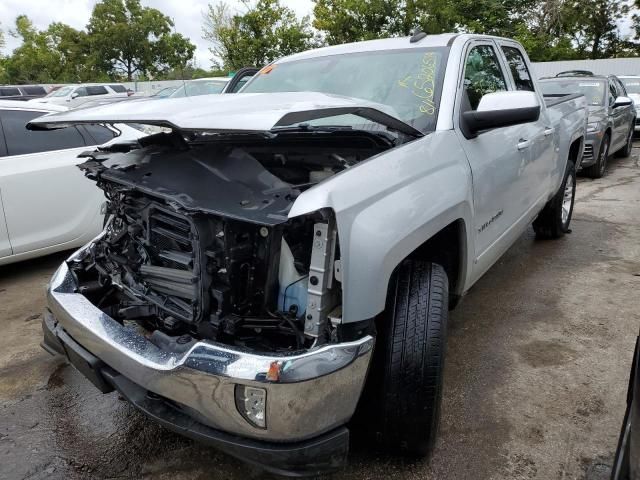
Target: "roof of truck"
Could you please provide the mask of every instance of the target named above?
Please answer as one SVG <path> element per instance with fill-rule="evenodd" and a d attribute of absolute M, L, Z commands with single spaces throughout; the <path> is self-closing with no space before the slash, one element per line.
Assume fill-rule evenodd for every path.
<path fill-rule="evenodd" d="M 411 42 L 411 37 L 400 37 L 356 42 L 314 49 L 289 56 L 278 60 L 278 63 L 341 54 L 373 51 L 394 50 L 413 48 L 440 47 L 451 46 L 454 40 L 458 39 L 465 40 L 476 38 L 481 39 L 497 39 L 515 42 L 511 39 L 486 35 L 449 33 L 433 35 L 427 35 L 423 38 L 415 42 Z"/>

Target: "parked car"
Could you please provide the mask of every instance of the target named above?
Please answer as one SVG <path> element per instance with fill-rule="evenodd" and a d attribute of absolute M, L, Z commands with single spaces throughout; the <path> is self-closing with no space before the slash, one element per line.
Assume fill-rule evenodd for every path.
<path fill-rule="evenodd" d="M 106 192 L 110 218 L 103 233 L 64 262 L 51 280 L 43 325 L 45 349 L 63 354 L 104 393 L 117 388 L 131 403 L 167 427 L 278 473 L 313 474 L 345 464 L 349 441 L 348 423 L 356 413 L 370 437 L 386 449 L 410 454 L 427 455 L 434 445 L 439 420 L 448 311 L 532 223 L 539 238 L 560 238 L 570 227 L 576 183 L 574 166 L 580 162 L 586 131 L 587 105 L 584 96 L 570 95 L 544 102 L 523 47 L 513 40 L 470 34 L 421 35 L 322 48 L 283 58 L 262 69 L 238 94 L 171 99 L 135 105 L 124 103 L 62 113 L 33 120 L 30 128 L 53 128 L 99 122 L 144 122 L 171 128 L 173 132 L 147 137 L 142 145 L 97 152 L 79 167 Z"/>
<path fill-rule="evenodd" d="M 222 93 L 230 78 L 228 77 L 212 77 L 210 78 L 205 78 L 185 81 L 183 85 L 179 86 L 168 98 L 176 98 L 191 97 L 205 95 L 218 94 Z"/>
<path fill-rule="evenodd" d="M 142 133 L 121 124 L 116 128 L 99 125 L 86 125 L 51 131 L 30 131 L 25 128 L 27 122 L 42 115 L 68 110 L 62 106 L 0 100 L 0 265 L 6 264 L 82 245 L 99 233 L 103 226 L 104 215 L 101 211 L 105 201 L 104 196 L 96 191 L 95 187 L 76 166 L 81 160 L 76 157 L 88 147 L 111 142 L 116 138 L 120 141 L 140 137 Z"/>
<path fill-rule="evenodd" d="M 631 154 L 634 133 L 636 121 L 636 112 L 632 99 L 628 97 L 624 84 L 614 75 L 602 76 L 590 75 L 586 72 L 577 76 L 564 75 L 554 78 L 545 78 L 539 82 L 544 95 L 550 97 L 572 93 L 580 93 L 585 95 L 589 103 L 588 133 L 581 167 L 585 174 L 593 178 L 600 178 L 605 174 L 608 159 L 611 154 L 616 153 L 623 157 Z"/>
<path fill-rule="evenodd" d="M 43 97 L 48 94 L 44 86 L 36 85 L 25 85 L 11 86 L 5 85 L 0 87 L 0 100 L 28 100 Z"/>
<path fill-rule="evenodd" d="M 71 108 L 76 107 L 86 102 L 94 100 L 115 97 L 122 97 L 126 98 L 129 96 L 127 90 L 123 85 L 115 84 L 82 84 L 80 85 L 71 85 L 63 86 L 45 97 L 32 101 L 39 103 L 47 103 L 67 106 Z"/>
<path fill-rule="evenodd" d="M 636 112 L 635 128 L 634 129 L 636 133 L 640 132 L 640 76 L 633 76 L 630 75 L 626 76 L 618 76 L 624 85 L 628 96 L 634 101 L 634 105 Z"/>
<path fill-rule="evenodd" d="M 153 94 L 148 97 L 149 98 L 159 99 L 168 97 L 177 90 L 178 87 L 172 86 L 168 87 L 166 87 L 159 90 Z"/>

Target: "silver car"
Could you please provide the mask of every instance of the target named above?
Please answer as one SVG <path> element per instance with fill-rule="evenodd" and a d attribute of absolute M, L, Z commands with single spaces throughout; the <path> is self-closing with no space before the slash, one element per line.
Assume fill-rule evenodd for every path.
<path fill-rule="evenodd" d="M 625 87 L 619 78 L 613 75 L 603 76 L 590 75 L 586 72 L 581 73 L 571 72 L 571 75 L 558 74 L 557 77 L 541 79 L 540 85 L 545 96 L 564 95 L 568 93 L 580 93 L 586 96 L 589 106 L 589 115 L 584 155 L 581 163 L 578 167 L 587 175 L 593 178 L 600 178 L 605 174 L 609 155 L 616 153 L 623 157 L 630 155 L 631 151 L 636 119 L 636 112 L 633 101 L 628 95 Z"/>

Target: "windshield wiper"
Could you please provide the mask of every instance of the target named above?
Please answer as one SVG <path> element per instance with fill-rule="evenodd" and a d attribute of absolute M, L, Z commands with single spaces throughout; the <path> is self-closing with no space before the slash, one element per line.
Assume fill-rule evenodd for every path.
<path fill-rule="evenodd" d="M 292 132 L 317 131 L 321 132 L 344 131 L 352 131 L 354 127 L 345 125 L 311 125 L 307 123 L 301 123 L 303 124 L 296 125 L 277 127 L 272 128 L 271 132 L 275 133 L 286 132 Z"/>

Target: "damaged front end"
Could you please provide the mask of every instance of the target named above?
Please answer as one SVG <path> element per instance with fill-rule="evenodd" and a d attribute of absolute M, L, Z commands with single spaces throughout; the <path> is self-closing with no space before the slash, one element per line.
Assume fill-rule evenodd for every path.
<path fill-rule="evenodd" d="M 217 137 L 194 135 L 188 142 L 177 134 L 162 134 L 146 139 L 142 148 L 126 152 L 97 152 L 79 166 L 103 189 L 108 200 L 108 221 L 103 235 L 70 263 L 70 269 L 78 279 L 79 291 L 111 318 L 147 330 L 150 340 L 159 345 L 185 345 L 203 339 L 262 352 L 286 352 L 356 338 L 367 333 L 367 325 L 356 331 L 341 330 L 340 250 L 335 219 L 329 209 L 289 220 L 287 214 L 296 198 L 307 188 L 393 145 L 383 136 L 336 130 L 315 133 L 287 131 L 261 138 L 250 135 Z"/>
<path fill-rule="evenodd" d="M 345 464 L 348 447 L 347 423 L 353 415 L 364 384 L 374 344 L 374 321 L 343 322 L 340 236 L 333 211 L 326 208 L 290 218 L 289 213 L 297 198 L 305 191 L 360 163 L 416 137 L 410 133 L 372 125 L 365 129 L 335 126 L 313 126 L 303 123 L 260 131 L 193 131 L 177 129 L 86 154 L 81 169 L 106 193 L 108 218 L 103 233 L 62 265 L 48 288 L 49 310 L 44 317 L 45 349 L 62 353 L 104 392 L 116 388 L 136 406 L 169 428 L 215 445 L 230 453 L 279 473 L 313 474 Z M 366 118 L 390 118 L 365 110 Z"/>

